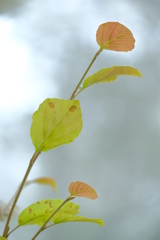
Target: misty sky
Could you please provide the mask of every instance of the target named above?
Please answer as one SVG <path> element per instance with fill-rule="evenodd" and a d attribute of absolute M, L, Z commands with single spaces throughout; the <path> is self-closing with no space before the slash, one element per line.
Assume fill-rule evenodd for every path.
<path fill-rule="evenodd" d="M 160 220 L 160 162 L 159 158 L 160 152 L 159 144 L 160 134 L 160 61 L 159 57 L 160 51 L 160 21 L 159 17 L 160 1 L 124 1 L 86 0 L 68 1 L 35 0 L 29 1 L 11 0 L 6 1 L 0 0 L 0 77 L 1 81 L 0 94 L 0 157 L 1 169 L 0 200 L 7 202 L 14 193 L 24 174 L 34 150 L 30 137 L 30 128 L 33 113 L 44 99 L 50 97 L 69 98 L 79 80 L 99 47 L 96 42 L 96 30 L 100 24 L 109 21 L 117 21 L 123 24 L 131 30 L 136 40 L 135 48 L 132 52 L 124 53 L 119 53 L 111 51 L 103 51 L 91 69 L 88 75 L 97 71 L 102 68 L 117 65 L 130 65 L 137 68 L 142 72 L 143 78 L 120 77 L 113 83 L 95 85 L 85 90 L 79 97 L 81 104 L 83 120 L 83 129 L 80 135 L 73 143 L 42 154 L 36 163 L 29 177 L 30 179 L 42 176 L 49 176 L 57 179 L 58 191 L 55 195 L 50 188 L 35 186 L 25 189 L 17 205 L 22 209 L 38 199 L 53 198 L 66 198 L 68 194 L 67 188 L 72 181 L 83 181 L 95 187 L 99 195 L 99 199 L 92 201 L 78 198 L 75 202 L 81 205 L 81 215 L 104 219 L 105 227 L 100 227 L 93 224 L 85 224 L 77 223 L 62 225 L 47 230 L 36 239 L 81 239 L 138 240 L 160 240 L 159 224 Z M 8 238 L 13 240 L 22 238 L 26 240 L 31 238 L 38 228 L 34 227 L 26 227 L 16 231 Z M 4 222 L 0 222 L 0 230 L 3 231 Z M 12 221 L 11 227 L 16 226 L 16 221 Z M 23 235 L 26 229 L 27 235 Z"/>

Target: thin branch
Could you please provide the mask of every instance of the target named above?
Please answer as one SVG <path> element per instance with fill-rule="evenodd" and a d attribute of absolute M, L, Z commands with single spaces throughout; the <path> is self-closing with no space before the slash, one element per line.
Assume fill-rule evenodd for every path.
<path fill-rule="evenodd" d="M 13 211 L 20 195 L 24 185 L 31 170 L 34 163 L 38 156 L 39 156 L 40 152 L 35 152 L 32 157 L 30 161 L 29 165 L 23 179 L 19 188 L 17 192 L 11 208 L 7 219 L 3 234 L 3 237 L 7 237 L 9 224 L 10 222 L 11 217 L 13 213 Z"/>
<path fill-rule="evenodd" d="M 73 100 L 75 98 L 76 94 L 77 91 L 84 79 L 89 70 L 93 64 L 96 59 L 102 51 L 103 49 L 100 48 L 96 53 L 88 67 L 83 75 L 75 89 L 72 94 L 70 98 L 70 100 Z"/>
<path fill-rule="evenodd" d="M 7 234 L 7 239 L 9 235 L 13 232 L 20 227 L 19 225 L 17 226 L 13 229 Z"/>
<path fill-rule="evenodd" d="M 32 239 L 33 240 L 46 228 L 47 228 L 46 225 L 52 218 L 60 209 L 62 206 L 70 200 L 74 198 L 70 198 L 72 197 L 70 196 L 65 200 L 64 200 L 62 204 L 57 208 L 53 214 L 51 214 L 51 215 L 47 220 L 41 227 L 37 233 L 36 233 Z"/>

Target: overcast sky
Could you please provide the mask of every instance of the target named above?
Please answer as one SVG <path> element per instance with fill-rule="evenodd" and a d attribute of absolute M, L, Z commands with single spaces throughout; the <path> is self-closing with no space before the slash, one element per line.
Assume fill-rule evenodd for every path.
<path fill-rule="evenodd" d="M 135 48 L 132 52 L 124 53 L 118 53 L 111 51 L 103 51 L 93 66 L 89 74 L 97 71 L 103 67 L 109 67 L 113 65 L 130 65 L 137 68 L 142 72 L 143 78 L 121 77 L 115 82 L 107 85 L 98 85 L 85 90 L 79 97 L 81 103 L 83 118 L 83 129 L 78 139 L 73 143 L 42 154 L 35 165 L 29 178 L 33 178 L 46 175 L 53 177 L 57 180 L 58 190 L 57 196 L 48 188 L 34 186 L 25 190 L 18 204 L 22 208 L 40 199 L 49 198 L 64 198 L 68 196 L 67 189 L 71 181 L 81 180 L 87 182 L 97 189 L 100 197 L 94 202 L 82 200 L 77 200 L 81 205 L 83 215 L 90 217 L 99 217 L 104 219 L 105 223 L 104 228 L 90 224 L 88 225 L 75 223 L 59 226 L 54 230 L 50 229 L 38 237 L 43 240 L 46 233 L 48 238 L 67 239 L 84 239 L 138 240 L 159 240 L 160 200 L 159 186 L 160 178 L 159 148 L 160 120 L 160 86 L 159 81 L 160 69 L 159 49 L 160 36 L 159 1 L 120 1 L 116 0 L 109 2 L 104 0 L 98 1 L 62 1 L 41 0 L 23 1 L 6 1 L 0 0 L 0 79 L 1 83 L 0 92 L 0 158 L 1 170 L 0 199 L 5 202 L 9 200 L 25 173 L 29 160 L 34 152 L 29 132 L 33 113 L 44 99 L 51 97 L 69 98 L 73 90 L 98 48 L 95 37 L 98 26 L 102 23 L 109 21 L 119 21 L 131 30 L 136 40 Z M 23 230 L 11 235 L 10 239 L 22 238 L 26 240 L 32 237 L 37 228 L 31 228 L 29 237 L 23 235 Z M 0 223 L 0 229 L 2 233 L 4 223 Z M 17 223 L 12 221 L 13 227 Z M 28 232 L 29 227 L 23 229 Z"/>

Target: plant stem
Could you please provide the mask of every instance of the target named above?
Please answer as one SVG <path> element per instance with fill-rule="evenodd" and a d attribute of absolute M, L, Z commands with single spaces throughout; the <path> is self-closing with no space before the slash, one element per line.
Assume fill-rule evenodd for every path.
<path fill-rule="evenodd" d="M 65 200 L 64 200 L 62 204 L 57 208 L 53 214 L 51 214 L 51 215 L 47 220 L 41 227 L 37 233 L 36 233 L 32 239 L 33 240 L 44 230 L 46 225 L 51 219 L 60 209 L 65 203 L 74 198 L 70 198 L 72 197 L 70 196 Z"/>
<path fill-rule="evenodd" d="M 30 172 L 33 165 L 38 156 L 39 156 L 40 152 L 35 152 L 32 157 L 30 161 L 29 165 L 23 179 L 19 188 L 14 199 L 13 203 L 8 216 L 6 224 L 4 229 L 3 236 L 3 237 L 7 237 L 8 232 L 9 228 L 9 223 L 14 209 L 20 195 L 24 185 Z"/>
<path fill-rule="evenodd" d="M 75 89 L 70 98 L 70 100 L 73 100 L 74 99 L 76 95 L 75 95 L 77 91 L 85 77 L 91 67 L 96 59 L 102 51 L 104 49 L 100 48 L 96 53 L 93 58 L 91 62 L 83 75 Z"/>
<path fill-rule="evenodd" d="M 84 79 L 86 75 L 96 59 L 102 51 L 103 49 L 100 48 L 96 53 L 93 58 L 91 62 L 83 75 L 75 89 L 72 94 L 70 98 L 70 100 L 73 100 L 78 94 L 79 92 L 80 94 L 80 91 L 76 94 L 77 91 Z M 67 198 L 56 210 L 47 220 L 41 227 L 37 233 L 36 233 L 32 239 L 33 240 L 45 229 L 46 225 L 50 220 L 58 211 L 65 203 L 72 199 L 71 196 Z"/>
<path fill-rule="evenodd" d="M 3 220 L 3 218 L 9 208 L 13 201 L 15 196 L 15 193 L 10 200 L 6 205 L 2 211 L 0 215 L 0 220 Z"/>
<path fill-rule="evenodd" d="M 13 232 L 20 227 L 19 225 L 17 226 L 13 229 L 7 234 L 7 239 L 9 235 Z"/>

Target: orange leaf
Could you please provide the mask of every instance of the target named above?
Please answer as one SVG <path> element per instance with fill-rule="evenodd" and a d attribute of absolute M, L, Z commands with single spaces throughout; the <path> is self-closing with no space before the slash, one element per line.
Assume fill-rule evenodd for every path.
<path fill-rule="evenodd" d="M 131 51 L 134 47 L 135 40 L 132 33 L 131 32 L 128 28 L 118 22 L 106 22 L 108 23 L 101 24 L 98 29 L 97 31 L 96 38 L 97 42 L 100 46 L 101 49 L 105 49 L 117 51 L 125 51 L 123 52 Z"/>
<path fill-rule="evenodd" d="M 34 182 L 41 184 L 50 185 L 55 191 L 56 189 L 56 183 L 54 179 L 52 178 L 46 177 L 42 177 L 34 180 L 36 181 Z"/>
<path fill-rule="evenodd" d="M 42 184 L 51 186 L 56 192 L 56 183 L 54 179 L 53 178 L 45 177 L 41 177 L 30 181 L 27 181 L 25 185 L 27 186 L 32 183 Z"/>
<path fill-rule="evenodd" d="M 69 189 L 68 189 L 70 194 L 72 195 L 70 196 L 81 197 L 86 197 L 92 199 L 96 199 L 98 196 L 94 188 L 93 188 L 87 184 L 82 182 L 76 181 L 78 182 L 72 182 L 69 187 Z"/>

